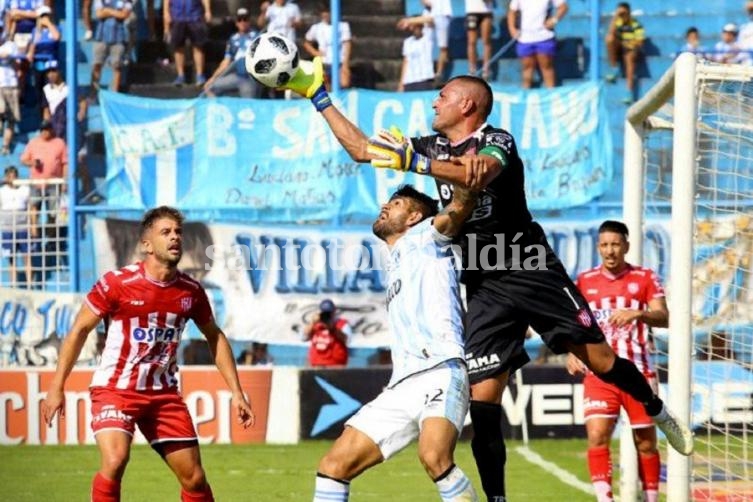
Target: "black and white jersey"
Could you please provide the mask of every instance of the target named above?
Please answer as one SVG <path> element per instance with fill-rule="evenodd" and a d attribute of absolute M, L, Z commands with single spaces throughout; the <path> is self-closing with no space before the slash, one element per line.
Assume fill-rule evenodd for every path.
<path fill-rule="evenodd" d="M 522 231 L 523 235 L 517 243 L 522 244 L 533 219 L 527 207 L 524 183 L 524 166 L 518 154 L 514 138 L 509 132 L 485 124 L 469 137 L 458 143 L 452 145 L 447 138 L 441 135 L 411 138 L 415 151 L 436 160 L 449 160 L 450 156 L 458 157 L 468 154 L 477 154 L 486 147 L 498 147 L 506 158 L 501 172 L 481 193 L 474 212 L 465 223 L 458 239 L 463 252 L 463 268 L 468 270 L 469 251 L 476 255 L 476 264 L 480 263 L 480 253 L 485 245 L 498 243 L 500 236 L 504 239 L 504 247 L 510 246 L 514 237 Z M 441 180 L 437 180 L 438 189 L 443 207 L 452 200 L 452 185 Z M 469 241 L 475 234 L 475 245 L 469 245 Z M 502 260 L 509 261 L 510 257 L 508 252 Z M 489 261 L 491 256 L 487 255 L 485 261 Z"/>

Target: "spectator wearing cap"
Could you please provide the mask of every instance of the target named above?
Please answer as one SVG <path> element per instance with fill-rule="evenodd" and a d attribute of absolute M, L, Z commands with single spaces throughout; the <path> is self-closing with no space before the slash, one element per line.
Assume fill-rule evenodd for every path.
<path fill-rule="evenodd" d="M 44 5 L 37 9 L 37 16 L 36 25 L 33 31 L 27 54 L 27 58 L 34 72 L 36 94 L 40 94 L 45 83 L 44 74 L 49 66 L 54 62 L 56 64 L 57 60 L 61 35 L 52 18 L 52 11 L 48 6 Z"/>
<path fill-rule="evenodd" d="M 738 44 L 741 50 L 746 51 L 749 59 L 753 56 L 753 0 L 748 0 L 745 5 L 746 15 L 749 20 L 740 26 L 738 36 Z"/>
<path fill-rule="evenodd" d="M 347 365 L 348 359 L 348 344 L 352 334 L 352 328 L 346 320 L 337 316 L 337 309 L 332 299 L 325 299 L 320 303 L 318 312 L 310 324 L 305 328 L 304 339 L 310 342 L 308 357 L 310 367 L 343 367 Z"/>
<path fill-rule="evenodd" d="M 0 45 L 0 119 L 3 123 L 2 144 L 0 155 L 6 156 L 11 153 L 15 124 L 20 121 L 20 89 L 17 71 L 17 62 L 21 55 L 15 43 L 11 40 L 7 40 Z"/>
<path fill-rule="evenodd" d="M 329 84 L 331 70 L 333 46 L 339 47 L 339 54 L 340 70 L 339 74 L 341 88 L 350 88 L 351 80 L 350 60 L 352 40 L 350 24 L 344 21 L 340 21 L 338 27 L 339 44 L 332 44 L 332 29 L 330 8 L 328 4 L 322 4 L 319 9 L 320 21 L 312 25 L 305 34 L 303 48 L 313 57 L 320 56 L 324 64 L 326 83 Z"/>
<path fill-rule="evenodd" d="M 212 18 L 210 0 L 163 0 L 163 19 L 165 30 L 169 30 L 171 43 L 174 53 L 174 57 L 177 75 L 173 84 L 180 87 L 186 83 L 185 70 L 185 57 L 184 47 L 187 41 L 191 42 L 195 72 L 195 85 L 202 88 L 206 83 L 205 68 L 205 58 L 204 47 L 208 39 L 208 24 Z"/>
<path fill-rule="evenodd" d="M 50 121 L 42 120 L 39 134 L 28 142 L 20 158 L 21 162 L 30 167 L 32 181 L 36 181 L 32 189 L 32 200 L 35 211 L 39 211 L 44 201 L 48 213 L 48 221 L 54 220 L 56 210 L 65 186 L 57 184 L 46 184 L 46 180 L 61 178 L 65 179 L 67 175 L 68 164 L 67 147 L 63 139 L 56 137 Z"/>
<path fill-rule="evenodd" d="M 259 33 L 253 26 L 249 11 L 245 8 L 239 8 L 236 13 L 236 23 L 237 32 L 231 36 L 226 45 L 224 57 L 215 71 L 203 87 L 207 95 L 212 96 L 221 95 L 231 92 L 237 92 L 240 97 L 249 98 L 261 98 L 261 86 L 246 72 L 244 60 L 245 54 L 253 39 L 257 37 Z"/>
<path fill-rule="evenodd" d="M 623 100 L 627 105 L 635 100 L 635 72 L 637 64 L 645 39 L 645 31 L 640 22 L 632 16 L 630 4 L 626 2 L 620 2 L 614 13 L 608 29 L 606 40 L 609 62 L 613 70 L 605 76 L 608 82 L 615 82 L 618 76 L 620 63 L 622 63 L 628 91 Z"/>
<path fill-rule="evenodd" d="M 721 34 L 721 40 L 715 44 L 714 49 L 713 60 L 720 63 L 729 64 L 744 64 L 748 62 L 747 54 L 742 52 L 737 42 L 738 32 L 738 27 L 733 23 L 728 23 L 723 26 Z"/>
<path fill-rule="evenodd" d="M 109 87 L 112 91 L 120 91 L 122 68 L 125 58 L 125 49 L 128 38 L 127 29 L 125 23 L 131 13 L 132 5 L 131 0 L 94 0 L 94 9 L 97 25 L 94 37 L 93 58 L 91 81 L 93 91 L 99 90 L 102 67 L 108 61 L 113 71 L 112 80 Z"/>

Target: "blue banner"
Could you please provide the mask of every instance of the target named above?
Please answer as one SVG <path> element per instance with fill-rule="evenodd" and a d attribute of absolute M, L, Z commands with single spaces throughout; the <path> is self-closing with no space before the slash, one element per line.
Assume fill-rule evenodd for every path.
<path fill-rule="evenodd" d="M 248 100 L 233 98 L 182 100 L 157 100 L 103 91 L 100 97 L 107 149 L 107 202 L 114 206 L 140 209 L 162 204 L 176 205 L 185 210 L 211 212 L 216 219 L 228 221 L 292 222 L 317 220 L 337 222 L 371 220 L 382 202 L 400 183 L 412 183 L 429 194 L 436 195 L 435 183 L 429 178 L 383 170 L 352 161 L 307 100 Z M 488 123 L 512 131 L 526 166 L 528 200 L 531 209 L 560 209 L 582 204 L 604 193 L 612 178 L 612 148 L 603 93 L 598 84 L 587 83 L 550 90 L 504 92 L 494 89 L 494 108 Z M 342 111 L 368 134 L 395 124 L 409 136 L 430 135 L 435 91 L 408 93 L 354 90 L 339 94 L 337 101 Z"/>

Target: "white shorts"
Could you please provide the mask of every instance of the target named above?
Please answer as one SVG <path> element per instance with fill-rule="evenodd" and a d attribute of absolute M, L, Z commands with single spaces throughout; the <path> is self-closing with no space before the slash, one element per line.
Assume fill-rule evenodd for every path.
<path fill-rule="evenodd" d="M 437 16 L 433 18 L 436 41 L 439 48 L 448 48 L 449 34 L 450 23 L 451 19 L 450 16 Z"/>
<path fill-rule="evenodd" d="M 385 460 L 402 450 L 418 437 L 424 419 L 432 417 L 447 418 L 457 429 L 460 434 L 469 405 L 469 383 L 465 363 L 459 360 L 449 360 L 432 369 L 410 376 L 393 387 L 386 389 L 372 401 L 366 404 L 344 424 L 363 432 L 377 444 Z"/>

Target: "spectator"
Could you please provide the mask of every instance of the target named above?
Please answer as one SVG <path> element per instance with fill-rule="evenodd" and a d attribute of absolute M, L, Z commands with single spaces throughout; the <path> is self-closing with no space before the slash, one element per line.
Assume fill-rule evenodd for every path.
<path fill-rule="evenodd" d="M 258 26 L 268 32 L 274 32 L 282 35 L 296 43 L 297 37 L 296 30 L 302 26 L 302 19 L 300 10 L 297 4 L 288 2 L 285 0 L 273 0 L 273 4 L 268 1 L 261 2 L 261 12 L 258 18 Z"/>
<path fill-rule="evenodd" d="M 66 101 L 69 89 L 66 83 L 62 78 L 57 61 L 50 61 L 45 76 L 47 82 L 44 86 L 41 93 L 42 103 L 42 119 L 51 122 L 55 136 L 67 142 L 67 110 Z M 76 120 L 76 143 L 78 148 L 77 157 L 78 167 L 76 173 L 81 179 L 83 194 L 89 194 L 93 192 L 93 183 L 89 172 L 85 165 L 87 152 L 85 139 L 87 124 L 88 101 L 84 96 L 79 96 Z M 101 199 L 100 194 L 93 194 L 89 199 L 95 202 Z"/>
<path fill-rule="evenodd" d="M 449 36 L 449 27 L 452 16 L 452 9 L 450 0 L 421 0 L 426 9 L 420 16 L 409 17 L 401 19 L 398 23 L 398 29 L 409 30 L 412 25 L 417 24 L 424 25 L 425 27 L 432 26 L 434 35 L 434 41 L 439 51 L 435 75 L 435 84 L 439 85 L 444 81 L 445 75 L 445 69 L 449 60 L 448 44 Z"/>
<path fill-rule="evenodd" d="M 61 35 L 52 18 L 52 12 L 50 8 L 44 5 L 37 9 L 37 15 L 36 26 L 33 31 L 27 54 L 27 58 L 34 70 L 35 88 L 38 95 L 40 94 L 44 83 L 44 73 L 52 62 L 57 62 Z"/>
<path fill-rule="evenodd" d="M 82 13 L 83 22 L 85 30 L 84 37 L 84 41 L 90 41 L 93 37 L 93 28 L 91 11 L 92 5 L 92 0 L 82 0 L 81 15 Z"/>
<path fill-rule="evenodd" d="M 28 47 L 31 41 L 32 33 L 36 25 L 37 14 L 37 10 L 44 6 L 50 6 L 50 2 L 45 0 L 8 0 L 7 27 L 8 38 L 15 42 L 21 53 L 26 53 Z"/>
<path fill-rule="evenodd" d="M 92 72 L 91 79 L 92 89 L 95 91 L 99 89 L 102 66 L 108 60 L 113 72 L 112 80 L 109 87 L 111 91 L 119 92 L 121 85 L 121 72 L 125 57 L 125 49 L 128 36 L 125 23 L 132 9 L 132 4 L 130 0 L 94 0 L 94 7 L 95 15 L 98 21 L 94 39 Z"/>
<path fill-rule="evenodd" d="M 349 323 L 344 319 L 336 316 L 336 307 L 332 300 L 326 298 L 320 304 L 318 312 L 311 323 L 306 328 L 304 334 L 305 340 L 310 341 L 309 358 L 308 356 L 310 366 L 317 367 L 346 366 L 348 361 L 348 350 L 347 346 L 352 333 L 352 329 Z"/>
<path fill-rule="evenodd" d="M 747 54 L 748 58 L 753 58 L 753 0 L 746 1 L 746 13 L 749 21 L 741 25 L 738 34 L 738 43 L 741 49 L 741 50 L 748 51 Z"/>
<path fill-rule="evenodd" d="M 492 37 L 493 10 L 494 0 L 465 0 L 467 41 L 468 73 L 474 75 L 477 73 L 478 64 L 477 43 L 480 35 L 483 44 L 482 69 L 482 77 L 487 81 L 490 75 L 490 70 L 489 66 L 492 50 L 491 35 Z"/>
<path fill-rule="evenodd" d="M 407 91 L 430 90 L 434 89 L 433 47 L 432 30 L 425 25 L 419 24 L 411 24 L 409 28 L 412 34 L 403 41 L 402 52 L 402 62 L 400 78 L 397 90 L 400 92 Z"/>
<path fill-rule="evenodd" d="M 687 29 L 685 33 L 685 43 L 678 52 L 678 53 L 673 56 L 677 56 L 683 52 L 690 52 L 696 55 L 698 58 L 703 59 L 708 57 L 707 49 L 700 44 L 700 35 L 699 30 L 693 26 Z"/>
<path fill-rule="evenodd" d="M 268 345 L 265 343 L 253 342 L 250 350 L 243 350 L 237 360 L 238 364 L 244 365 L 248 365 L 271 366 L 273 363 L 273 359 L 268 352 Z"/>
<path fill-rule="evenodd" d="M 667 327 L 669 316 L 663 288 L 656 274 L 650 269 L 632 265 L 624 260 L 629 248 L 627 227 L 623 222 L 607 220 L 599 226 L 597 250 L 601 258 L 601 265 L 580 274 L 577 280 L 578 288 L 588 301 L 600 326 L 613 350 L 636 366 L 653 389 L 658 388 L 658 382 L 651 360 L 648 343 L 650 327 Z M 644 493 L 643 501 L 657 502 L 660 477 L 660 460 L 654 423 L 639 401 L 587 369 L 573 354 L 568 354 L 567 369 L 571 374 L 584 373 L 585 424 L 588 438 L 588 465 L 597 502 L 612 502 L 612 465 L 609 444 L 622 407 L 628 415 L 638 456 L 639 471 Z"/>
<path fill-rule="evenodd" d="M 19 81 L 17 73 L 17 61 L 19 60 L 20 54 L 15 43 L 11 40 L 7 40 L 0 45 L 0 116 L 3 122 L 2 147 L 0 151 L 1 155 L 6 156 L 11 153 L 15 124 L 20 121 L 20 94 Z"/>
<path fill-rule="evenodd" d="M 741 52 L 740 47 L 737 42 L 738 30 L 737 26 L 733 23 L 726 23 L 723 27 L 721 35 L 721 40 L 714 45 L 714 53 L 712 59 L 717 62 L 727 64 L 747 64 L 748 60 L 747 54 Z"/>
<path fill-rule="evenodd" d="M 554 30 L 557 23 L 564 17 L 568 10 L 567 0 L 511 0 L 507 16 L 507 23 L 511 37 L 517 40 L 516 49 L 517 55 L 520 59 L 522 68 L 522 87 L 527 89 L 532 86 L 534 72 L 538 66 L 545 87 L 550 88 L 556 86 L 556 78 L 554 64 L 554 59 L 556 52 L 556 40 Z M 553 15 L 549 16 L 551 6 L 555 7 L 556 11 Z"/>
<path fill-rule="evenodd" d="M 50 121 L 41 121 L 39 135 L 31 139 L 27 144 L 20 158 L 23 163 L 31 168 L 31 180 L 39 182 L 31 189 L 33 211 L 38 212 L 43 202 L 48 213 L 47 218 L 48 223 L 54 223 L 57 218 L 58 205 L 66 185 L 47 184 L 43 181 L 58 178 L 67 178 L 67 148 L 65 142 L 60 138 L 56 137 Z"/>
<path fill-rule="evenodd" d="M 611 20 L 606 38 L 606 42 L 610 64 L 614 70 L 607 75 L 606 79 L 610 82 L 615 82 L 618 76 L 618 66 L 622 61 L 628 92 L 622 100 L 626 103 L 632 103 L 635 98 L 635 75 L 637 62 L 645 39 L 645 34 L 641 23 L 632 17 L 629 3 L 620 1 Z"/>
<path fill-rule="evenodd" d="M 258 36 L 258 31 L 252 27 L 249 11 L 245 8 L 239 8 L 236 13 L 236 23 L 237 33 L 233 34 L 227 43 L 223 60 L 222 60 L 214 73 L 205 84 L 204 89 L 209 96 L 221 95 L 231 91 L 237 91 L 240 97 L 249 98 L 259 98 L 261 94 L 261 86 L 246 72 L 244 60 L 245 54 L 252 40 Z M 227 70 L 232 66 L 232 71 Z"/>
<path fill-rule="evenodd" d="M 320 22 L 313 24 L 306 33 L 303 45 L 304 49 L 313 57 L 320 56 L 323 60 L 327 85 L 329 87 L 331 71 L 333 45 L 332 40 L 332 33 L 331 14 L 329 6 L 325 4 L 320 7 Z M 343 89 L 351 86 L 351 76 L 350 61 L 352 40 L 349 22 L 340 21 L 338 26 L 339 38 L 340 85 Z"/>
<path fill-rule="evenodd" d="M 27 289 L 32 287 L 32 266 L 30 253 L 33 249 L 32 242 L 37 236 L 35 213 L 31 211 L 30 196 L 30 189 L 28 185 L 19 185 L 16 181 L 18 177 L 18 169 L 14 166 L 7 166 L 4 171 L 4 178 L 3 183 L 0 187 L 0 247 L 3 253 L 9 260 L 10 283 L 11 287 L 16 287 L 21 282 L 17 274 L 16 267 L 19 260 L 23 263 L 25 274 L 25 282 Z"/>
<path fill-rule="evenodd" d="M 193 55 L 193 62 L 195 66 L 195 83 L 197 87 L 202 87 L 206 84 L 204 47 L 208 39 L 208 24 L 212 18 L 210 0 L 163 0 L 163 16 L 165 31 L 169 30 L 171 44 L 174 51 L 174 56 L 177 75 L 173 84 L 180 87 L 186 83 L 185 70 L 185 44 L 190 39 Z"/>

